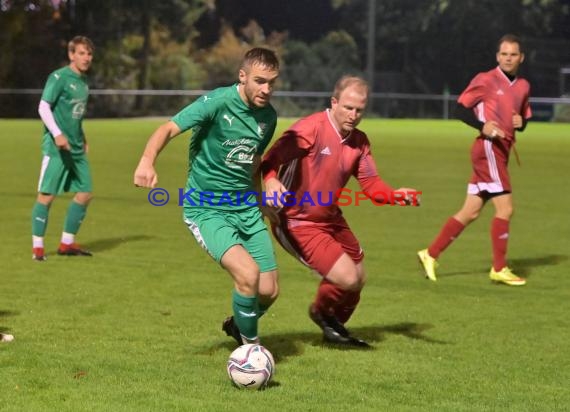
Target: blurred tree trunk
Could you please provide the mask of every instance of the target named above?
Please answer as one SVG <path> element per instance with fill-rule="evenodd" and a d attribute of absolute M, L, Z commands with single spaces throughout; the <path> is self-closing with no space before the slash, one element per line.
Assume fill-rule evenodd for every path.
<path fill-rule="evenodd" d="M 148 1 L 144 1 L 141 17 L 141 26 L 143 38 L 143 44 L 139 64 L 140 69 L 137 81 L 137 89 L 142 90 L 147 89 L 148 81 L 149 61 L 151 49 L 151 28 L 152 20 L 149 12 Z M 135 102 L 135 110 L 139 111 L 143 109 L 145 96 L 137 94 Z"/>

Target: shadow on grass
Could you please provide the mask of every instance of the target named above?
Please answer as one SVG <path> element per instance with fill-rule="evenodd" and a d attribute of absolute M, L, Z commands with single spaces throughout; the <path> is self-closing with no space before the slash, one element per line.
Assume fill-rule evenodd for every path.
<path fill-rule="evenodd" d="M 514 259 L 510 260 L 510 264 L 515 272 L 516 273 L 524 276 L 529 278 L 532 271 L 532 268 L 537 267 L 557 265 L 568 260 L 568 255 L 548 255 L 542 257 L 530 258 Z"/>
<path fill-rule="evenodd" d="M 133 235 L 129 236 L 117 237 L 113 238 L 101 239 L 89 242 L 81 245 L 86 249 L 92 252 L 98 252 L 110 250 L 114 249 L 124 244 L 134 242 L 142 241 L 151 240 L 155 238 L 155 236 L 143 235 Z"/>
<path fill-rule="evenodd" d="M 517 275 L 520 275 L 526 278 L 530 277 L 534 267 L 550 266 L 557 265 L 566 261 L 570 258 L 566 255 L 547 255 L 547 256 L 531 258 L 512 259 L 508 259 L 509 265 Z M 488 275 L 491 266 L 483 268 L 473 271 L 461 271 L 438 274 L 438 278 L 442 278 L 465 275 L 478 275 L 483 274 Z"/>
<path fill-rule="evenodd" d="M 455 271 L 457 272 L 440 273 L 436 272 L 437 278 L 438 279 L 442 279 L 442 278 L 458 276 L 475 275 L 479 276 L 481 271 L 479 271 Z M 487 273 L 488 269 L 481 272 L 486 273 Z"/>
<path fill-rule="evenodd" d="M 0 318 L 2 318 L 19 315 L 19 312 L 10 311 L 6 310 L 0 310 Z M 0 333 L 6 333 L 10 332 L 10 328 L 4 327 L 0 325 Z"/>
<path fill-rule="evenodd" d="M 277 334 L 270 334 L 263 337 L 262 344 L 271 350 L 275 357 L 276 362 L 283 361 L 287 358 L 293 356 L 297 356 L 303 353 L 306 345 L 330 348 L 331 350 L 352 351 L 373 351 L 377 349 L 373 344 L 384 341 L 387 335 L 400 335 L 415 340 L 421 340 L 428 343 L 441 344 L 449 344 L 447 342 L 431 338 L 422 333 L 434 327 L 429 324 L 420 324 L 407 322 L 390 325 L 367 326 L 361 327 L 349 328 L 352 335 L 366 341 L 371 344 L 371 347 L 366 348 L 328 343 L 324 341 L 321 332 L 312 332 Z M 210 354 L 218 350 L 223 349 L 230 351 L 234 350 L 236 346 L 235 342 L 228 337 L 228 340 L 212 346 L 201 352 L 203 354 Z"/>
<path fill-rule="evenodd" d="M 14 316 L 19 315 L 19 312 L 4 310 L 0 310 L 0 318 Z"/>
<path fill-rule="evenodd" d="M 133 199 L 137 200 L 139 197 L 129 196 L 124 196 L 118 195 L 108 196 L 98 195 L 95 192 L 95 198 L 98 203 L 101 199 L 107 202 L 129 202 L 132 206 Z M 8 192 L 0 191 L 0 195 L 3 199 L 12 198 L 25 198 L 34 200 L 38 193 L 32 190 L 33 191 L 13 192 Z M 71 201 L 73 194 L 65 194 L 59 196 L 55 201 L 59 203 Z M 147 198 L 148 194 L 144 192 L 144 196 L 140 197 L 145 200 L 147 205 L 149 205 Z"/>

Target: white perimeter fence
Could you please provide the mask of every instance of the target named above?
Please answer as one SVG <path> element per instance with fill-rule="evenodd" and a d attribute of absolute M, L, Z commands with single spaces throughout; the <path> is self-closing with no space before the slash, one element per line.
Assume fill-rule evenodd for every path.
<path fill-rule="evenodd" d="M 171 116 L 183 107 L 209 91 L 205 90 L 132 90 L 110 89 L 91 89 L 88 109 L 89 117 Z M 445 119 L 452 117 L 458 95 L 449 94 L 372 93 L 369 102 L 368 117 L 401 118 L 422 118 Z M 281 117 L 296 117 L 320 110 L 329 105 L 331 92 L 287 91 L 275 91 L 272 102 Z M 37 107 L 42 89 L 0 89 L 0 118 L 13 117 L 37 117 Z M 570 122 L 570 95 L 561 98 L 541 97 L 530 97 L 534 120 Z"/>

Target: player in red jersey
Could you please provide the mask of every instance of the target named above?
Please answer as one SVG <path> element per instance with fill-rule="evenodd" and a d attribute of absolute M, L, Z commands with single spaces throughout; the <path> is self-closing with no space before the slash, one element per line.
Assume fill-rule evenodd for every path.
<path fill-rule="evenodd" d="M 360 346 L 369 346 L 366 342 L 351 336 L 344 326 L 355 309 L 365 282 L 365 274 L 362 261 L 364 256 L 358 241 L 347 224 L 337 203 L 339 195 L 351 176 L 355 176 L 364 192 L 377 202 L 384 202 L 394 190 L 380 178 L 370 151 L 370 143 L 365 133 L 356 128 L 362 117 L 367 103 L 369 88 L 364 79 L 352 76 L 344 76 L 336 83 L 330 109 L 313 114 L 300 120 L 284 133 L 266 154 L 261 166 L 265 184 L 267 204 L 281 209 L 272 222 L 273 232 L 280 244 L 290 253 L 322 276 L 314 302 L 309 307 L 309 316 L 323 330 L 325 341 Z M 403 188 L 399 189 L 410 204 L 409 193 L 417 193 L 413 189 Z"/>
<path fill-rule="evenodd" d="M 491 200 L 495 208 L 495 214 L 491 226 L 491 235 L 493 254 L 493 263 L 490 272 L 490 280 L 513 286 L 526 285 L 526 280 L 514 274 L 508 266 L 506 260 L 507 244 L 509 236 L 509 224 L 513 211 L 512 191 L 507 167 L 510 150 L 515 145 L 515 131 L 523 131 L 531 114 L 529 102 L 529 83 L 516 75 L 524 58 L 519 37 L 508 34 L 499 39 L 496 57 L 499 66 L 489 71 L 477 74 L 459 97 L 456 114 L 459 119 L 480 131 L 471 149 L 473 173 L 469 182 L 465 202 L 461 209 L 447 221 L 436 238 L 428 248 L 418 252 L 418 256 L 428 279 L 436 281 L 435 269 L 437 265 L 436 259 L 460 234 L 467 225 L 476 220 L 487 201 Z"/>

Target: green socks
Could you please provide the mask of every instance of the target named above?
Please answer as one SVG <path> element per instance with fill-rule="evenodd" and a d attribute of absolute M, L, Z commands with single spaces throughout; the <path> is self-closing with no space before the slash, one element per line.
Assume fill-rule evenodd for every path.
<path fill-rule="evenodd" d="M 81 224 L 86 214 L 87 207 L 72 201 L 68 209 L 64 224 L 64 232 L 73 234 L 77 234 L 79 230 Z"/>
<path fill-rule="evenodd" d="M 32 212 L 32 236 L 44 237 L 47 227 L 49 210 L 49 206 L 36 202 L 33 207 Z"/>
<path fill-rule="evenodd" d="M 270 305 L 266 305 L 259 302 L 258 303 L 258 319 L 262 317 L 267 311 L 269 309 Z"/>
<path fill-rule="evenodd" d="M 258 308 L 257 296 L 250 297 L 241 295 L 235 290 L 232 291 L 232 304 L 234 315 L 234 320 L 242 335 L 249 340 L 253 341 L 258 339 L 258 313 L 257 306 Z"/>

